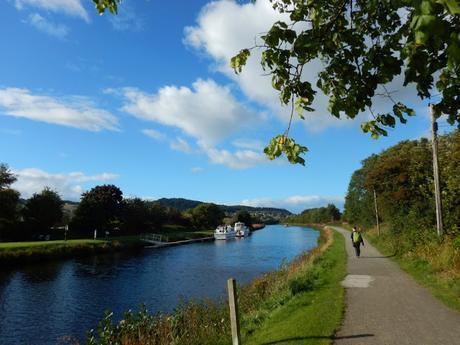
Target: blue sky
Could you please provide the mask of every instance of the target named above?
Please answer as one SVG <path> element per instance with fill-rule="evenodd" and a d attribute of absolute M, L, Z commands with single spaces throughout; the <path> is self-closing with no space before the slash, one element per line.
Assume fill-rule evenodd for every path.
<path fill-rule="evenodd" d="M 120 7 L 118 16 L 98 16 L 90 0 L 6 0 L 0 4 L 0 47 L 0 161 L 8 164 L 19 178 L 14 186 L 25 198 L 47 186 L 57 190 L 64 199 L 78 200 L 81 193 L 98 184 L 112 183 L 120 187 L 125 195 L 147 198 L 178 197 L 228 204 L 284 207 L 295 212 L 332 202 L 342 206 L 350 176 L 364 158 L 404 139 L 415 139 L 430 134 L 426 105 L 417 99 L 413 88 L 401 88 L 401 77 L 388 86 L 400 100 L 405 101 L 417 110 L 418 115 L 390 132 L 389 137 L 373 140 L 358 127 L 369 115 L 363 114 L 353 121 L 333 119 L 326 111 L 326 98 L 320 95 L 315 105 L 316 112 L 308 115 L 306 121 L 295 121 L 291 134 L 309 149 L 306 167 L 289 165 L 284 159 L 269 163 L 263 155 L 262 149 L 272 136 L 283 132 L 287 124 L 288 109 L 281 107 L 269 79 L 262 75 L 256 52 L 241 75 L 237 76 L 230 70 L 228 61 L 238 50 L 252 45 L 257 34 L 264 33 L 280 15 L 272 11 L 267 1 L 245 4 L 228 1 L 188 1 L 126 0 Z M 313 80 L 319 65 L 314 63 L 306 70 L 305 78 Z M 382 99 L 376 101 L 375 110 L 390 109 L 391 105 Z"/>

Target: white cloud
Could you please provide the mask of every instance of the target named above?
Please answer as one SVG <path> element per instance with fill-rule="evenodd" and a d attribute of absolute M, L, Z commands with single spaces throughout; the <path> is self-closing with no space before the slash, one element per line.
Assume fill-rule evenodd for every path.
<path fill-rule="evenodd" d="M 68 27 L 64 25 L 60 24 L 56 24 L 49 21 L 37 13 L 34 13 L 29 15 L 27 22 L 34 27 L 43 32 L 52 36 L 62 39 L 66 37 L 69 31 Z"/>
<path fill-rule="evenodd" d="M 152 129 L 144 129 L 143 128 L 142 133 L 156 140 L 158 140 L 160 141 L 164 139 L 165 137 L 166 136 L 162 133 L 156 130 Z"/>
<path fill-rule="evenodd" d="M 232 169 L 247 169 L 255 166 L 260 164 L 269 162 L 267 158 L 261 153 L 250 150 L 238 150 L 233 153 L 227 150 L 222 150 L 214 148 L 204 148 L 205 151 L 209 158 L 212 163 L 216 164 L 220 164 L 228 167 Z"/>
<path fill-rule="evenodd" d="M 11 170 L 17 177 L 17 181 L 11 186 L 20 192 L 23 198 L 28 198 L 35 193 L 38 193 L 47 187 L 57 191 L 63 199 L 78 200 L 82 193 L 87 189 L 81 184 L 87 184 L 93 182 L 103 182 L 116 179 L 118 175 L 111 173 L 105 173 L 94 175 L 87 175 L 81 172 L 60 173 L 54 174 L 35 168 L 26 168 L 28 169 L 16 170 Z"/>
<path fill-rule="evenodd" d="M 250 149 L 258 151 L 262 151 L 264 147 L 264 143 L 258 140 L 239 138 L 241 139 L 237 139 L 232 142 L 233 146 L 244 149 Z"/>
<path fill-rule="evenodd" d="M 63 98 L 54 98 L 49 96 L 35 95 L 31 93 L 28 89 L 14 88 L 5 88 L 0 90 L 0 111 L 5 115 L 27 118 L 31 120 L 39 121 L 71 127 L 92 131 L 109 130 L 117 130 L 118 120 L 110 113 L 102 109 L 96 108 L 88 98 L 78 96 L 74 96 Z"/>
<path fill-rule="evenodd" d="M 89 15 L 83 6 L 80 0 L 15 0 L 15 5 L 17 9 L 21 10 L 25 7 L 31 7 L 40 8 L 49 11 L 57 13 L 63 13 L 71 16 L 78 17 L 88 22 L 90 21 Z"/>
<path fill-rule="evenodd" d="M 232 95 L 228 87 L 219 86 L 212 80 L 200 80 L 193 83 L 192 88 L 185 87 L 167 86 L 163 87 L 156 94 L 149 94 L 135 88 L 125 88 L 120 91 L 125 98 L 125 103 L 122 110 L 136 117 L 146 120 L 150 120 L 165 125 L 179 128 L 186 134 L 196 139 L 203 146 L 210 147 L 222 141 L 231 134 L 251 123 L 262 120 L 262 116 L 253 110 L 239 103 Z"/>
<path fill-rule="evenodd" d="M 171 141 L 170 144 L 171 149 L 178 151 L 183 152 L 188 154 L 193 152 L 193 151 L 190 145 L 187 141 L 182 138 L 177 137 L 176 139 Z"/>
<path fill-rule="evenodd" d="M 253 46 L 255 38 L 269 29 L 273 23 L 279 20 L 289 21 L 287 14 L 281 14 L 274 10 L 269 0 L 259 0 L 254 3 L 239 4 L 229 1 L 221 0 L 210 3 L 203 8 L 197 20 L 197 26 L 185 27 L 185 43 L 194 48 L 204 51 L 215 61 L 218 70 L 237 82 L 244 94 L 253 100 L 269 108 L 287 124 L 291 108 L 280 104 L 278 93 L 271 87 L 271 77 L 266 75 L 260 64 L 261 50 L 252 50 L 252 54 L 241 74 L 235 75 L 229 64 L 230 60 L 240 49 Z M 331 116 L 327 111 L 327 97 L 318 91 L 313 107 L 317 110 L 312 113 L 305 113 L 304 123 L 309 131 L 319 131 L 331 126 L 340 126 L 348 123 Z M 313 61 L 304 70 L 304 78 L 313 82 L 321 66 L 320 61 Z"/>
<path fill-rule="evenodd" d="M 192 173 L 200 173 L 204 171 L 205 170 L 201 167 L 193 167 L 191 170 Z"/>
<path fill-rule="evenodd" d="M 309 208 L 323 207 L 330 203 L 335 204 L 337 207 L 342 208 L 344 203 L 344 197 L 340 196 L 330 196 L 308 195 L 295 195 L 280 199 L 274 199 L 269 197 L 265 197 L 252 199 L 247 199 L 240 202 L 241 205 L 256 207 L 267 207 L 286 208 L 292 212 L 297 213 Z"/>

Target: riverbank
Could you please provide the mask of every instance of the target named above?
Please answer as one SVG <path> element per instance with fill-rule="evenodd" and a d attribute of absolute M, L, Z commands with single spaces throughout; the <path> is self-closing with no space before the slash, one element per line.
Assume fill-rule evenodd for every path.
<path fill-rule="evenodd" d="M 24 242 L 12 242 L 0 243 L 0 264 L 14 264 L 38 262 L 48 260 L 66 259 L 68 258 L 93 255 L 123 250 L 132 250 L 140 248 L 144 246 L 137 236 L 128 236 L 115 239 L 99 240 L 84 239 L 48 241 Z"/>
<path fill-rule="evenodd" d="M 132 236 L 122 236 L 103 239 L 81 239 L 42 241 L 20 242 L 0 242 L 0 264 L 18 264 L 31 263 L 52 260 L 59 260 L 85 256 L 89 256 L 120 251 L 140 250 L 148 245 L 146 242 L 142 241 L 138 235 Z M 187 231 L 182 227 L 172 227 L 170 226 L 163 229 L 157 233 L 168 239 L 168 244 L 170 245 L 191 243 L 195 240 L 199 240 L 208 238 L 213 235 L 213 230 L 191 231 Z"/>
<path fill-rule="evenodd" d="M 161 235 L 166 240 L 163 245 L 149 246 L 149 244 L 141 240 L 141 235 L 112 237 L 105 239 L 82 239 L 41 241 L 19 242 L 0 242 L 0 264 L 18 264 L 38 262 L 48 260 L 55 260 L 66 259 L 74 257 L 89 256 L 125 250 L 137 250 L 146 247 L 157 247 L 181 245 L 204 241 L 209 241 L 213 240 L 214 230 L 199 230 L 189 231 L 185 226 L 171 225 L 166 225 L 155 234 Z M 254 231 L 263 229 L 266 224 L 252 224 Z"/>
<path fill-rule="evenodd" d="M 244 344 L 251 344 L 287 342 L 298 344 L 331 344 L 335 330 L 340 324 L 343 312 L 344 289 L 339 285 L 345 273 L 345 254 L 342 236 L 333 233 L 330 229 L 322 229 L 316 248 L 302 254 L 288 264 L 283 264 L 279 270 L 262 275 L 246 286 L 238 288 L 241 327 Z M 99 329 L 104 331 L 89 338 L 88 345 L 113 344 L 117 343 L 134 345 L 139 344 L 215 345 L 231 343 L 229 317 L 227 303 L 199 302 L 191 302 L 177 306 L 171 315 L 157 314 L 151 315 L 144 309 L 136 313 L 129 312 L 122 322 L 112 323 L 111 317 L 107 317 L 102 320 Z"/>

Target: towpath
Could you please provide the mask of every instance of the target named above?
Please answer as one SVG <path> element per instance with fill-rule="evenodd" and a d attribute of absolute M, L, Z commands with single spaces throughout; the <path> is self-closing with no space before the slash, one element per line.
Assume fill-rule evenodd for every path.
<path fill-rule="evenodd" d="M 347 288 L 346 299 L 346 308 L 344 320 L 342 327 L 336 335 L 334 344 L 339 345 L 454 345 L 460 345 L 460 314 L 450 309 L 437 300 L 424 288 L 419 285 L 388 258 L 383 256 L 372 246 L 367 241 L 362 249 L 361 257 L 356 259 L 350 238 L 350 232 L 338 227 L 331 227 L 345 236 L 348 256 L 347 268 L 348 274 L 342 284 Z"/>

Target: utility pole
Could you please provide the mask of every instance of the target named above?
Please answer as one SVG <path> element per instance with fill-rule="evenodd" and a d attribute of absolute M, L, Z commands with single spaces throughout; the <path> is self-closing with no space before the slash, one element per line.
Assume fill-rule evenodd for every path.
<path fill-rule="evenodd" d="M 375 212 L 376 218 L 376 222 L 378 234 L 379 237 L 380 235 L 380 229 L 379 218 L 377 202 L 377 198 L 375 188 L 373 190 L 374 200 Z"/>
<path fill-rule="evenodd" d="M 437 133 L 438 127 L 435 116 L 433 106 L 432 104 L 429 104 L 432 124 L 432 140 L 433 162 L 434 186 L 436 210 L 437 232 L 439 237 L 443 233 L 442 210 L 440 190 L 440 183 L 438 161 L 438 152 Z"/>

